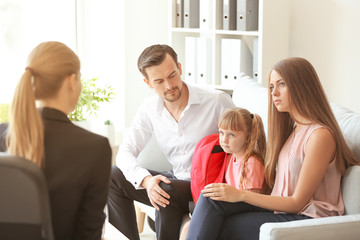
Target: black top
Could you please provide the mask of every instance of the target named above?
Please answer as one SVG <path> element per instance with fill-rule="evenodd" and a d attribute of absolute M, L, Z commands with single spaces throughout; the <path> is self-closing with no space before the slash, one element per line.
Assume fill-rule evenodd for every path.
<path fill-rule="evenodd" d="M 42 108 L 40 112 L 44 122 L 45 135 L 44 142 L 45 140 L 44 172 L 46 178 L 49 191 L 52 219 L 54 235 L 56 240 L 79 239 L 101 239 L 102 229 L 105 218 L 104 209 L 107 199 L 111 161 L 111 149 L 107 138 L 90 132 L 75 125 L 71 122 L 63 112 L 49 108 Z M 6 151 L 5 142 L 7 124 L 0 124 L 0 151 Z"/>

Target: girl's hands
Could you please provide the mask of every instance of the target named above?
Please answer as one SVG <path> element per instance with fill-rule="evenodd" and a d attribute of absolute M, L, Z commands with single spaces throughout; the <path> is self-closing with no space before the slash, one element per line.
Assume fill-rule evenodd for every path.
<path fill-rule="evenodd" d="M 212 199 L 213 200 L 220 201 L 233 202 L 237 202 L 241 201 L 241 197 L 243 192 L 230 185 L 226 183 L 213 183 L 204 187 L 204 189 L 200 192 L 202 192 L 204 197 L 208 197 Z"/>

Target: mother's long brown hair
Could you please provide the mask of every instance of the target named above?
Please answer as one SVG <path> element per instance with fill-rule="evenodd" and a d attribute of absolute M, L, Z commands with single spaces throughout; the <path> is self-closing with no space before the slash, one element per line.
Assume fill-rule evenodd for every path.
<path fill-rule="evenodd" d="M 347 167 L 358 163 L 358 159 L 351 151 L 347 145 L 329 104 L 327 98 L 315 69 L 308 61 L 302 58 L 294 58 L 285 59 L 277 63 L 273 68 L 277 73 L 281 75 L 288 88 L 290 96 L 290 107 L 295 109 L 303 117 L 314 123 L 321 125 L 329 129 L 333 136 L 336 143 L 336 151 L 335 155 L 336 167 L 343 175 Z M 280 151 L 290 134 L 293 130 L 295 121 L 289 112 L 279 112 L 276 108 L 272 101 L 272 96 L 269 88 L 268 135 L 268 146 L 265 164 L 265 178 L 268 185 L 272 188 L 274 184 L 275 176 L 275 170 Z"/>
<path fill-rule="evenodd" d="M 9 129 L 6 142 L 7 147 L 7 151 L 11 154 L 23 157 L 32 161 L 41 167 L 44 153 L 44 134 L 43 123 L 35 104 L 35 100 L 47 99 L 56 95 L 66 77 L 72 74 L 79 74 L 80 70 L 80 61 L 76 54 L 68 47 L 62 43 L 53 41 L 42 43 L 32 50 L 28 58 L 28 64 L 16 87 L 10 109 L 9 120 Z"/>

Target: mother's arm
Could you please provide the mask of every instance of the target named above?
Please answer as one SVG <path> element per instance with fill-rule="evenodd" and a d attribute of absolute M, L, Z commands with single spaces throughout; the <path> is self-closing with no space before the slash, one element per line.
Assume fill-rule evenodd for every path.
<path fill-rule="evenodd" d="M 293 195 L 288 197 L 272 196 L 260 194 L 248 191 L 238 191 L 237 197 L 233 198 L 234 202 L 244 201 L 244 202 L 267 209 L 272 210 L 289 213 L 299 213 L 309 201 L 314 194 L 325 174 L 329 164 L 334 158 L 336 147 L 334 139 L 330 131 L 324 128 L 321 128 L 314 131 L 309 138 L 308 142 L 306 144 L 305 153 L 305 157 L 296 187 Z M 220 185 L 214 184 L 208 184 L 203 191 L 205 197 L 209 197 L 216 200 Z"/>

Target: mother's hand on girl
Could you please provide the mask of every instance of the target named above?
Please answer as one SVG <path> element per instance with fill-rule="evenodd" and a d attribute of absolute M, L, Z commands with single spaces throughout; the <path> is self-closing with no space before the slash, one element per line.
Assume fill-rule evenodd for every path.
<path fill-rule="evenodd" d="M 206 185 L 202 191 L 204 197 L 209 197 L 210 199 L 218 201 L 235 202 L 241 201 L 241 191 L 230 185 L 226 183 L 211 183 L 213 184 Z"/>

